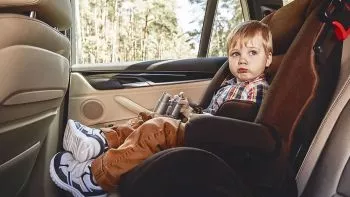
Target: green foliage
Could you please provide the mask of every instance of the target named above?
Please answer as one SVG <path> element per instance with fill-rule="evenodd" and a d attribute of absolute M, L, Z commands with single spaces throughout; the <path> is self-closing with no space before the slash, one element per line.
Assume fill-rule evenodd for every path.
<path fill-rule="evenodd" d="M 209 51 L 209 56 L 227 56 L 227 46 L 226 39 L 229 33 L 235 26 L 243 21 L 243 15 L 241 6 L 239 0 L 222 0 L 218 2 L 217 10 L 213 26 L 211 39 Z"/>

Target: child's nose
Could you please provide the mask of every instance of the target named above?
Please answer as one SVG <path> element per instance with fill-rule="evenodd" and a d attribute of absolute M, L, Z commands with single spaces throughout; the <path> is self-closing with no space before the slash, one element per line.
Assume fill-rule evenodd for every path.
<path fill-rule="evenodd" d="M 237 63 L 242 64 L 247 64 L 247 61 L 245 57 L 244 56 L 240 56 L 239 62 Z"/>

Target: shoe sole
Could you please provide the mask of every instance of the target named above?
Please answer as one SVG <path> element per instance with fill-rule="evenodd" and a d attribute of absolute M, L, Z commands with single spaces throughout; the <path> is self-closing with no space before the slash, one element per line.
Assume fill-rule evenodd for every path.
<path fill-rule="evenodd" d="M 67 184 L 62 181 L 61 180 L 56 173 L 55 169 L 54 168 L 54 158 L 60 153 L 58 153 L 51 159 L 49 171 L 50 176 L 53 181 L 57 186 L 58 187 L 64 190 L 69 192 L 75 197 L 84 197 L 78 190 Z"/>
<path fill-rule="evenodd" d="M 89 139 L 87 139 L 88 137 L 77 129 L 73 129 L 72 127 L 76 128 L 73 120 L 68 120 L 66 129 L 64 135 L 63 144 L 63 148 L 67 151 L 71 152 L 74 158 L 80 162 L 83 162 L 91 159 L 95 157 L 95 156 L 91 150 L 94 148 L 93 141 Z"/>
<path fill-rule="evenodd" d="M 66 191 L 71 193 L 74 197 L 85 197 L 80 191 L 69 185 L 61 180 L 58 176 L 54 168 L 54 159 L 58 153 L 51 159 L 49 171 L 50 176 L 53 181 L 57 186 L 58 187 Z M 95 197 L 107 197 L 107 193 L 106 195 L 102 195 L 94 196 Z"/>

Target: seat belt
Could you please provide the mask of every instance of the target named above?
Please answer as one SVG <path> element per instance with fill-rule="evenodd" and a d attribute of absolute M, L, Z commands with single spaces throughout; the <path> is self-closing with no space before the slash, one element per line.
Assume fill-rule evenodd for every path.
<path fill-rule="evenodd" d="M 334 97 L 328 110 L 313 140 L 302 164 L 296 176 L 296 180 L 298 191 L 298 197 L 300 197 L 304 190 L 315 166 L 319 158 L 328 138 L 332 131 L 341 113 L 345 106 L 350 100 L 350 37 L 349 39 L 344 40 L 343 44 L 340 76 L 338 84 L 335 93 L 336 96 Z"/>

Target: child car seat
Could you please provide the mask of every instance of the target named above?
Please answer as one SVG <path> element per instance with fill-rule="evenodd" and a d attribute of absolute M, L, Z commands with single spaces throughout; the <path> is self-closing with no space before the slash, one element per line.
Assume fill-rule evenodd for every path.
<path fill-rule="evenodd" d="M 349 20 L 344 13 L 344 5 L 339 1 L 329 4 L 337 10 L 323 18 L 318 15 L 324 13 L 329 1 L 314 0 L 310 1 L 300 0 L 295 1 L 268 16 L 264 19 L 271 27 L 274 39 L 275 55 L 280 55 L 281 64 L 271 69 L 278 68 L 270 87 L 269 92 L 264 101 L 254 122 L 245 121 L 215 116 L 203 117 L 191 120 L 186 126 L 185 141 L 186 145 L 207 150 L 219 156 L 236 171 L 238 175 L 251 191 L 253 196 L 287 196 L 287 193 L 281 195 L 280 190 L 285 190 L 286 176 L 290 164 L 294 162 L 296 167 L 303 156 L 302 150 L 307 148 L 327 108 L 338 80 L 341 56 L 342 42 L 336 39 L 334 32 L 330 26 L 332 21 L 339 17 L 346 20 L 343 24 L 348 25 Z M 124 175 L 123 185 L 135 185 L 138 181 L 128 182 L 128 176 L 143 176 L 137 173 L 147 170 L 142 163 L 138 168 Z M 295 24 L 287 33 L 282 30 L 287 22 Z M 144 182 L 143 187 L 151 187 L 158 184 Z M 168 165 L 169 170 L 176 170 L 176 165 Z M 201 179 L 207 174 L 204 170 Z M 167 181 L 164 175 L 162 181 Z M 291 197 L 296 195 L 290 192 Z"/>

